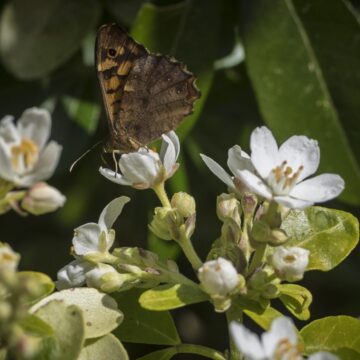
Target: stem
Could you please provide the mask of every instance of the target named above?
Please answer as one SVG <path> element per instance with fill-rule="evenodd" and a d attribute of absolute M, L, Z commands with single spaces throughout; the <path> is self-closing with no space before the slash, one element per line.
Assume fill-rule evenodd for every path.
<path fill-rule="evenodd" d="M 193 268 L 193 269 L 198 270 L 202 265 L 203 264 L 201 260 L 197 254 L 189 237 L 186 236 L 185 231 L 182 231 L 182 229 L 180 229 L 180 236 L 179 240 L 176 241 L 182 249 L 185 255 L 191 264 Z"/>
<path fill-rule="evenodd" d="M 228 329 L 231 322 L 235 321 L 241 323 L 243 322 L 242 310 L 233 303 L 229 310 L 226 311 L 226 316 L 228 325 Z M 242 360 L 243 358 L 242 354 L 240 352 L 232 339 L 230 334 L 229 333 L 230 345 L 230 360 Z"/>
<path fill-rule="evenodd" d="M 165 184 L 166 183 L 162 182 L 158 184 L 152 187 L 152 188 L 158 197 L 163 207 L 171 208 L 171 205 L 169 199 L 165 190 Z"/>
<path fill-rule="evenodd" d="M 248 274 L 252 274 L 256 269 L 258 267 L 261 265 L 264 259 L 266 251 L 267 245 L 266 243 L 261 243 L 256 249 L 256 250 L 252 258 L 250 265 L 248 269 Z"/>
<path fill-rule="evenodd" d="M 191 344 L 181 344 L 176 346 L 175 345 L 176 352 L 179 354 L 184 353 L 196 354 L 207 357 L 207 358 L 215 360 L 226 360 L 224 354 L 214 349 L 209 348 L 204 346 Z"/>
<path fill-rule="evenodd" d="M 279 227 L 278 220 L 279 216 L 278 215 L 279 209 L 279 205 L 274 201 L 270 201 L 266 214 L 264 214 L 264 220 L 269 224 L 271 228 L 275 228 Z"/>

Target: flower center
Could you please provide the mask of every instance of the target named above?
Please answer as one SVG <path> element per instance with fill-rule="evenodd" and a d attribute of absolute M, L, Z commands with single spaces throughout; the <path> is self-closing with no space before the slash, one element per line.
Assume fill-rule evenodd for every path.
<path fill-rule="evenodd" d="M 285 262 L 289 264 L 291 264 L 296 261 L 296 257 L 293 255 L 287 255 L 283 257 L 284 262 Z"/>
<path fill-rule="evenodd" d="M 291 360 L 298 360 L 302 359 L 300 350 L 298 344 L 291 344 L 288 338 L 283 338 L 278 342 L 277 346 L 273 355 L 273 359 L 276 360 L 284 360 L 282 359 Z"/>
<path fill-rule="evenodd" d="M 12 146 L 11 149 L 11 163 L 13 170 L 19 174 L 23 174 L 31 170 L 37 162 L 39 153 L 38 146 L 34 142 L 29 139 L 23 138 L 20 143 Z"/>
<path fill-rule="evenodd" d="M 303 166 L 301 165 L 296 172 L 289 166 L 287 165 L 287 161 L 283 161 L 280 166 L 278 166 L 271 171 L 268 177 L 267 181 L 269 185 L 273 190 L 275 195 L 287 195 L 296 184 L 298 179 L 300 175 L 303 170 Z"/>

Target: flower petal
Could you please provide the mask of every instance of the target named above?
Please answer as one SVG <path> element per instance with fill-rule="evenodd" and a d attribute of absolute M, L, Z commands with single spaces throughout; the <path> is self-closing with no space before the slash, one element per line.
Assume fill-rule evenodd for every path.
<path fill-rule="evenodd" d="M 315 173 L 319 165 L 320 159 L 320 151 L 317 140 L 310 139 L 305 136 L 292 136 L 280 146 L 279 151 L 279 163 L 286 161 L 288 166 L 290 166 L 295 173 L 300 167 L 304 167 L 297 180 L 298 183 L 305 178 Z"/>
<path fill-rule="evenodd" d="M 229 149 L 228 154 L 228 159 L 227 164 L 229 168 L 234 175 L 235 176 L 237 176 L 237 171 L 239 170 L 243 170 L 245 169 L 250 171 L 254 173 L 255 169 L 252 163 L 249 155 L 245 152 L 241 150 L 240 146 L 236 145 Z"/>
<path fill-rule="evenodd" d="M 48 140 L 50 135 L 51 127 L 51 115 L 46 109 L 42 109 L 34 107 L 24 111 L 22 115 L 17 124 L 21 137 L 33 140 L 37 144 L 40 150 L 42 149 Z"/>
<path fill-rule="evenodd" d="M 20 136 L 16 127 L 14 124 L 14 117 L 9 115 L 8 115 L 1 119 L 0 124 L 0 136 L 6 143 L 10 143 L 19 142 L 20 140 Z"/>
<path fill-rule="evenodd" d="M 124 185 L 129 185 L 133 184 L 129 180 L 125 179 L 123 175 L 112 170 L 102 167 L 101 168 L 100 166 L 99 171 L 101 175 L 106 177 L 109 180 L 117 184 Z"/>
<path fill-rule="evenodd" d="M 16 176 L 14 173 L 10 162 L 11 156 L 9 147 L 1 137 L 0 138 L 0 178 L 2 178 L 9 181 L 14 181 L 14 180 Z"/>
<path fill-rule="evenodd" d="M 257 360 L 265 360 L 265 353 L 263 349 L 258 336 L 250 331 L 244 326 L 235 322 L 230 322 L 230 332 L 233 340 L 236 346 L 240 352 L 244 355 L 246 359 Z"/>
<path fill-rule="evenodd" d="M 270 171 L 278 165 L 278 147 L 275 139 L 273 135 L 269 129 L 264 126 L 256 128 L 252 133 L 250 141 L 251 153 L 251 157 L 252 163 L 261 177 L 265 179 L 269 175 Z"/>
<path fill-rule="evenodd" d="M 321 351 L 313 354 L 308 357 L 308 360 L 340 360 L 340 358 L 333 354 L 325 351 Z"/>
<path fill-rule="evenodd" d="M 288 208 L 297 209 L 303 209 L 307 207 L 312 206 L 314 203 L 310 201 L 302 200 L 290 197 L 291 196 L 275 196 L 274 199 L 276 202 Z"/>
<path fill-rule="evenodd" d="M 116 198 L 109 203 L 103 210 L 100 215 L 98 223 L 102 230 L 107 230 L 111 229 L 114 223 L 120 214 L 122 210 L 124 205 L 130 201 L 130 198 L 125 196 L 121 196 L 121 197 Z"/>
<path fill-rule="evenodd" d="M 171 138 L 167 135 L 163 134 L 162 136 L 163 140 L 160 152 L 160 158 L 165 168 L 167 174 L 169 174 L 172 170 L 176 162 L 176 161 L 178 154 L 174 143 L 172 138 Z M 174 133 L 177 140 L 178 140 L 176 134 L 173 132 Z"/>
<path fill-rule="evenodd" d="M 60 269 L 57 274 L 57 281 L 55 281 L 56 289 L 61 290 L 74 287 L 78 287 L 84 285 L 86 280 L 86 275 L 85 277 L 86 272 L 92 269 L 94 267 L 89 263 L 78 259 L 71 262 L 67 265 Z"/>
<path fill-rule="evenodd" d="M 85 255 L 92 252 L 98 251 L 99 245 L 99 238 L 102 230 L 98 224 L 92 223 L 87 223 L 75 229 L 74 236 L 72 241 L 74 248 L 75 253 L 78 255 Z"/>
<path fill-rule="evenodd" d="M 174 162 L 175 163 L 179 155 L 180 151 L 180 144 L 179 139 L 175 131 L 170 131 L 169 133 L 165 134 L 162 136 L 164 140 L 165 140 L 165 136 L 168 140 L 164 141 L 163 140 L 160 152 L 160 158 L 162 159 L 163 165 L 164 163 L 165 153 L 166 153 L 169 141 L 173 146 L 175 151 Z"/>
<path fill-rule="evenodd" d="M 244 184 L 249 190 L 255 193 L 268 199 L 272 199 L 272 193 L 271 191 L 265 183 L 257 176 L 253 173 L 247 170 L 241 170 L 243 171 L 238 171 L 238 177 Z"/>
<path fill-rule="evenodd" d="M 265 352 L 266 356 L 269 358 L 273 358 L 276 349 L 280 341 L 286 339 L 293 345 L 297 345 L 297 335 L 295 331 L 293 323 L 290 318 L 284 317 L 282 316 L 277 318 L 272 322 L 270 330 L 262 334 L 262 342 Z"/>
<path fill-rule="evenodd" d="M 219 164 L 209 157 L 205 155 L 201 154 L 200 155 L 201 157 L 207 166 L 213 173 L 215 175 L 222 181 L 231 189 L 235 189 L 232 178 L 231 177 Z"/>
<path fill-rule="evenodd" d="M 338 175 L 334 174 L 323 174 L 303 181 L 295 186 L 292 190 L 290 194 L 293 197 L 303 200 L 314 202 L 324 202 L 334 198 L 338 196 L 343 190 L 345 186 L 344 180 Z"/>
<path fill-rule="evenodd" d="M 127 154 L 123 154 L 120 159 L 119 164 L 120 169 L 124 177 L 133 184 L 146 184 L 150 187 L 157 178 L 159 174 L 159 170 L 161 163 L 160 159 L 157 153 L 150 150 L 146 150 L 146 152 L 135 152 Z"/>

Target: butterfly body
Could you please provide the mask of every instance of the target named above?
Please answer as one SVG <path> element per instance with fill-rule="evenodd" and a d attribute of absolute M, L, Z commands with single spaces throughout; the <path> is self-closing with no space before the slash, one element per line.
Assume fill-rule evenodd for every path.
<path fill-rule="evenodd" d="M 98 32 L 96 46 L 96 61 L 97 71 L 108 119 L 110 132 L 110 139 L 105 147 L 105 151 L 123 153 L 133 151 L 145 145 L 158 138 L 163 134 L 175 129 L 184 118 L 192 112 L 194 101 L 201 95 L 194 83 L 195 79 L 194 75 L 187 71 L 185 65 L 168 56 L 149 53 L 144 47 L 133 40 L 125 31 L 115 24 L 101 26 Z"/>

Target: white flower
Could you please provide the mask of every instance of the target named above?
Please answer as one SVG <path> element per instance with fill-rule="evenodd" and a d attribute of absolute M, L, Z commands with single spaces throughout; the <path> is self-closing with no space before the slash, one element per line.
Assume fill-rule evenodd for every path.
<path fill-rule="evenodd" d="M 301 280 L 309 262 L 310 251 L 299 247 L 288 247 L 278 246 L 269 259 L 272 266 L 273 266 L 280 278 L 290 282 Z"/>
<path fill-rule="evenodd" d="M 60 193 L 57 189 L 43 182 L 39 182 L 32 186 L 27 193 L 21 203 L 21 207 L 28 212 L 35 215 L 39 215 L 47 213 L 52 212 L 63 206 L 66 200 L 65 196 Z"/>
<path fill-rule="evenodd" d="M 211 295 L 225 297 L 231 293 L 239 284 L 240 280 L 237 272 L 234 266 L 229 260 L 219 257 L 218 259 L 205 262 L 198 270 L 198 277 L 205 291 Z"/>
<path fill-rule="evenodd" d="M 120 288 L 124 281 L 123 276 L 116 271 L 111 265 L 99 263 L 98 265 L 86 273 L 86 283 L 88 287 L 93 287 L 106 292 L 112 292 Z"/>
<path fill-rule="evenodd" d="M 124 205 L 131 200 L 127 197 L 123 196 L 113 200 L 105 207 L 100 215 L 98 223 L 88 223 L 76 228 L 74 232 L 73 243 L 74 251 L 76 255 L 87 255 L 93 253 L 106 253 L 112 247 L 115 237 L 115 231 L 111 228 L 122 210 Z"/>
<path fill-rule="evenodd" d="M 173 131 L 162 135 L 163 141 L 160 152 L 160 154 L 149 149 L 145 148 L 141 148 L 136 152 L 124 154 L 120 157 L 119 164 L 120 173 L 102 167 L 99 169 L 100 173 L 108 179 L 116 183 L 123 185 L 129 185 L 135 188 L 142 189 L 147 189 L 171 177 L 178 168 L 178 164 L 176 163 L 180 150 L 179 140 L 175 132 Z"/>
<path fill-rule="evenodd" d="M 59 290 L 75 287 L 79 287 L 85 284 L 86 280 L 86 273 L 91 270 L 94 266 L 88 262 L 77 259 L 65 266 L 58 271 L 57 276 L 58 281 L 55 281 L 56 288 Z"/>
<path fill-rule="evenodd" d="M 20 259 L 20 255 L 12 250 L 12 249 L 8 244 L 4 243 L 0 243 L 0 271 L 3 270 L 8 270 L 15 271 L 17 268 Z"/>
<path fill-rule="evenodd" d="M 7 116 L 0 121 L 0 178 L 4 179 L 18 186 L 24 187 L 28 187 L 39 181 L 45 180 L 51 177 L 58 163 L 62 147 L 54 141 L 47 142 L 49 138 L 51 125 L 51 118 L 49 113 L 46 109 L 33 108 L 25 110 L 15 126 L 12 116 Z"/>
<path fill-rule="evenodd" d="M 234 179 L 241 183 L 251 191 L 267 199 L 275 201 L 287 207 L 301 209 L 319 202 L 325 202 L 338 196 L 344 188 L 344 180 L 337 174 L 323 174 L 310 179 L 306 179 L 318 169 L 320 158 L 320 152 L 317 141 L 310 139 L 305 136 L 293 136 L 283 143 L 279 148 L 270 130 L 265 127 L 258 127 L 252 133 L 250 142 L 251 152 L 251 157 L 244 152 L 237 145 L 231 148 L 228 153 L 228 166 L 235 177 L 233 178 L 219 165 L 213 160 L 203 155 L 203 159 L 212 172 L 228 185 L 232 190 L 236 189 Z"/>
<path fill-rule="evenodd" d="M 299 360 L 303 359 L 298 342 L 296 330 L 290 318 L 284 317 L 279 317 L 272 321 L 270 330 L 262 334 L 261 339 L 254 333 L 248 330 L 244 325 L 234 322 L 230 323 L 230 332 L 234 342 L 239 351 L 243 354 L 246 360 L 286 360 L 290 359 L 295 360 Z M 312 355 L 307 360 L 339 360 L 336 356 L 326 352 L 319 352 Z"/>

